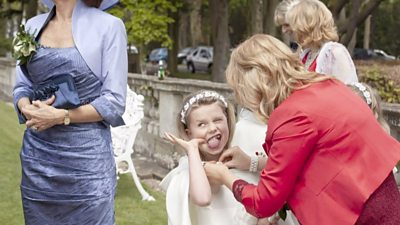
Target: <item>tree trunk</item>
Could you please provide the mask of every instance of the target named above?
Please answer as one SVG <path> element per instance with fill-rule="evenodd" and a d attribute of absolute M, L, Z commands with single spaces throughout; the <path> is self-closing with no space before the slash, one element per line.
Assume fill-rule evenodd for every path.
<path fill-rule="evenodd" d="M 174 23 L 169 24 L 168 29 L 169 36 L 171 37 L 172 41 L 172 47 L 169 51 L 168 56 L 168 70 L 170 74 L 175 74 L 178 72 L 177 65 L 178 41 L 179 43 L 179 14 L 177 9 L 175 12 L 170 12 L 170 17 L 174 19 Z M 176 4 L 176 1 L 174 1 L 174 4 Z"/>
<path fill-rule="evenodd" d="M 278 35 L 277 28 L 274 21 L 274 13 L 277 6 L 279 2 L 278 0 L 264 0 L 263 7 L 264 5 L 264 11 L 263 9 L 264 15 L 264 20 L 263 24 L 264 26 L 264 30 L 263 28 L 264 33 L 269 34 L 273 36 L 277 36 Z"/>
<path fill-rule="evenodd" d="M 25 16 L 26 20 L 27 20 L 37 15 L 38 9 L 38 1 L 36 0 L 30 0 L 25 6 L 24 8 L 25 12 Z"/>
<path fill-rule="evenodd" d="M 179 40 L 178 49 L 181 49 L 188 46 L 191 46 L 190 24 L 189 5 L 189 3 L 188 2 L 184 2 L 182 8 L 179 9 Z"/>
<path fill-rule="evenodd" d="M 370 39 L 371 23 L 371 15 L 369 15 L 365 22 L 364 33 L 363 44 L 363 48 L 365 49 L 369 49 L 370 47 Z"/>
<path fill-rule="evenodd" d="M 356 1 L 352 1 L 353 6 L 351 15 L 345 20 L 347 21 L 340 21 L 337 23 L 338 29 L 339 34 L 344 34 L 341 39 L 341 43 L 345 44 L 343 45 L 348 45 L 352 37 L 354 30 L 363 23 L 370 14 L 372 14 L 373 10 L 376 9 L 383 0 L 370 0 L 366 1 L 367 3 L 362 8 L 361 5 L 360 0 L 354 0 Z M 356 7 L 358 4 L 358 8 Z"/>
<path fill-rule="evenodd" d="M 250 17 L 249 35 L 257 34 L 259 33 L 263 33 L 263 12 L 262 14 L 263 6 L 263 1 L 261 0 L 248 0 L 249 8 L 249 14 L 250 12 L 249 19 Z"/>
<path fill-rule="evenodd" d="M 194 0 L 190 1 L 190 24 L 191 38 L 192 38 L 191 42 L 191 46 L 196 46 L 202 43 L 203 43 L 202 26 L 202 22 L 201 13 L 202 0 Z"/>
<path fill-rule="evenodd" d="M 146 55 L 147 49 L 146 49 L 144 44 L 139 44 L 141 45 L 137 46 L 138 47 L 139 59 L 139 63 L 138 63 L 139 65 L 141 74 L 146 75 L 147 73 L 147 68 L 146 63 L 147 63 L 145 59 L 146 59 Z"/>
<path fill-rule="evenodd" d="M 356 0 L 352 1 L 352 6 L 350 14 L 349 19 L 346 26 L 346 32 L 341 38 L 341 43 L 345 45 L 346 46 L 348 46 L 350 42 L 353 37 L 353 34 L 357 26 L 357 21 L 358 11 L 361 6 L 361 0 Z"/>
<path fill-rule="evenodd" d="M 228 28 L 228 0 L 209 0 L 209 4 L 211 12 L 211 18 L 212 36 L 214 45 L 213 55 L 212 78 L 213 82 L 225 82 L 225 69 L 227 65 L 228 61 L 228 57 L 230 46 L 230 42 Z"/>

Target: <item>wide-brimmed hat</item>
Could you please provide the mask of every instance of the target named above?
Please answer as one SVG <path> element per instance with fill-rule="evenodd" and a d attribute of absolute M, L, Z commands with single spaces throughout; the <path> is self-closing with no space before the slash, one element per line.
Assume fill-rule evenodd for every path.
<path fill-rule="evenodd" d="M 120 1 L 118 0 L 103 0 L 99 8 L 99 9 L 104 10 L 106 10 L 112 7 L 118 3 Z M 52 0 L 42 0 L 42 1 L 50 10 L 54 5 L 54 4 Z"/>

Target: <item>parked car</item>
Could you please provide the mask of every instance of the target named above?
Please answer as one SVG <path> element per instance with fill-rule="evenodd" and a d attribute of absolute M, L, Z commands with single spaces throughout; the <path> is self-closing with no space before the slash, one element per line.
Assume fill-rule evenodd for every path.
<path fill-rule="evenodd" d="M 187 47 L 182 49 L 178 52 L 177 56 L 178 62 L 178 64 L 186 64 L 186 58 L 187 56 L 193 48 L 191 47 Z"/>
<path fill-rule="evenodd" d="M 187 64 L 187 68 L 190 72 L 194 73 L 197 71 L 211 72 L 212 65 L 213 61 L 213 47 L 209 46 L 200 46 L 195 48 L 188 54 L 186 58 Z"/>
<path fill-rule="evenodd" d="M 166 48 L 156 48 L 151 51 L 148 58 L 148 61 L 154 64 L 158 63 L 160 60 L 167 61 L 168 53 L 168 49 Z"/>
<path fill-rule="evenodd" d="M 388 54 L 382 50 L 378 49 L 371 49 L 355 48 L 353 51 L 353 59 L 358 60 L 367 60 L 374 59 L 389 60 L 393 60 L 397 59 L 395 57 Z"/>
<path fill-rule="evenodd" d="M 376 49 L 373 50 L 374 52 L 378 57 L 379 58 L 386 60 L 396 60 L 396 57 L 388 54 L 382 50 Z"/>
<path fill-rule="evenodd" d="M 127 48 L 128 53 L 131 54 L 138 54 L 138 50 L 136 46 L 132 45 L 128 45 Z"/>

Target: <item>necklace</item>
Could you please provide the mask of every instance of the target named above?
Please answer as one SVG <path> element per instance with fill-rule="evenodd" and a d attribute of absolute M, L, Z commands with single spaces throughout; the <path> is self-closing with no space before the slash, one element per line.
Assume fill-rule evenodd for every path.
<path fill-rule="evenodd" d="M 308 70 L 310 66 L 318 56 L 320 51 L 319 49 L 315 52 L 314 52 L 310 49 L 311 50 L 307 53 L 307 57 L 304 65 L 306 66 L 304 67 Z"/>

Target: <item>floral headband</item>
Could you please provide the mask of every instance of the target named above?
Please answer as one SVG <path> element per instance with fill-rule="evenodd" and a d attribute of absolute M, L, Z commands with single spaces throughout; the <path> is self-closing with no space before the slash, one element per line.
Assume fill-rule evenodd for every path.
<path fill-rule="evenodd" d="M 188 110 L 192 105 L 202 99 L 212 97 L 213 99 L 221 101 L 224 105 L 226 107 L 228 107 L 228 105 L 224 97 L 216 92 L 214 91 L 204 91 L 192 97 L 187 101 L 182 110 L 180 113 L 181 116 L 180 121 L 184 124 L 186 125 L 186 122 L 185 117 Z"/>
<path fill-rule="evenodd" d="M 365 99 L 367 104 L 370 105 L 372 104 L 371 94 L 368 90 L 363 84 L 359 83 L 352 83 L 351 85 L 357 88 L 358 88 L 358 89 L 363 95 Z"/>

